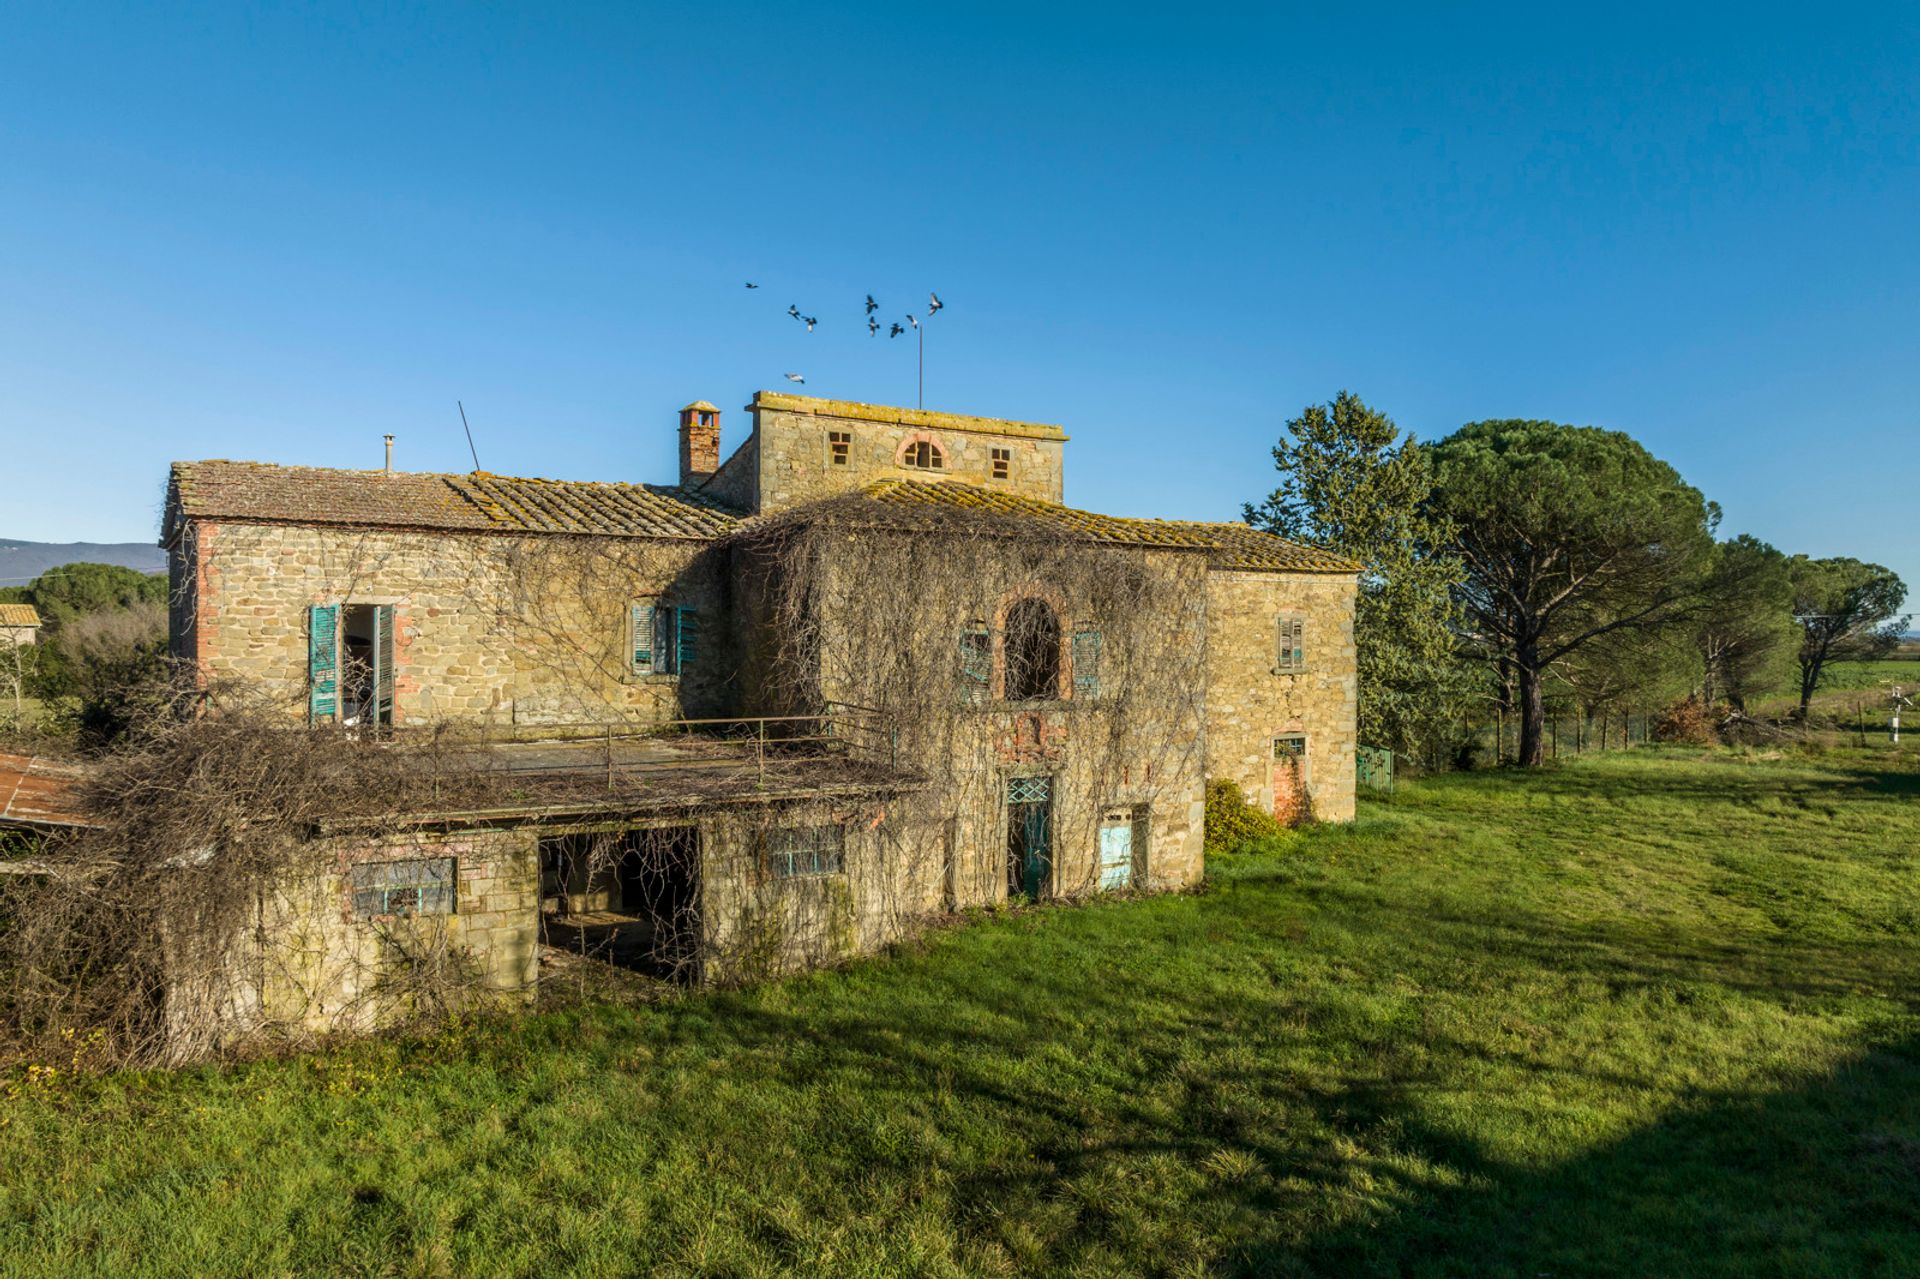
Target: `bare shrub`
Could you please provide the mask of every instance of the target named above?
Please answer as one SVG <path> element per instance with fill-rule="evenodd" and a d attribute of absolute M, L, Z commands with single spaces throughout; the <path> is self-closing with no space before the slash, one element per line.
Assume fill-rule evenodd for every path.
<path fill-rule="evenodd" d="M 1717 744 L 1719 740 L 1715 719 L 1704 702 L 1698 696 L 1690 695 L 1670 706 L 1656 719 L 1653 729 L 1654 740 L 1667 743 L 1704 746 Z"/>
<path fill-rule="evenodd" d="M 30 1055 L 74 1034 L 103 1034 L 105 1054 L 119 1062 L 192 1059 L 217 1047 L 229 1024 L 236 952 L 276 891 L 321 874 L 325 847 L 310 837 L 322 819 L 359 814 L 400 829 L 465 787 L 465 801 L 475 802 L 491 782 L 485 775 L 466 776 L 340 733 L 289 730 L 278 717 L 220 690 L 199 690 L 213 713 L 181 718 L 162 708 L 133 723 L 121 748 L 103 759 L 80 796 L 95 825 L 75 833 L 46 837 L 37 851 L 36 872 L 0 875 L 0 916 L 11 923 L 0 935 L 0 1056 Z"/>

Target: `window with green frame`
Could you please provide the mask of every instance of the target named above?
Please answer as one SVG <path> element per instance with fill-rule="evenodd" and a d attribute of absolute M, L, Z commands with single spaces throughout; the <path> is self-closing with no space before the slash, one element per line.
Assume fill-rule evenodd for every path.
<path fill-rule="evenodd" d="M 632 602 L 628 616 L 628 648 L 630 673 L 638 675 L 679 675 L 697 660 L 700 640 L 700 624 L 697 610 L 691 607 L 670 605 L 649 599 Z"/>
<path fill-rule="evenodd" d="M 354 914 L 361 917 L 396 915 L 443 915 L 455 913 L 455 862 L 453 858 L 416 858 L 393 861 L 360 863 L 350 867 L 349 876 Z"/>
<path fill-rule="evenodd" d="M 844 874 L 844 829 L 837 824 L 773 828 L 766 837 L 766 865 L 773 878 L 786 879 Z"/>

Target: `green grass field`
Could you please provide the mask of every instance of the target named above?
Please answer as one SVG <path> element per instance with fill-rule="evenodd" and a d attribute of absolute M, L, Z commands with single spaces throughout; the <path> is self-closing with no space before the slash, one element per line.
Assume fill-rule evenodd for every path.
<path fill-rule="evenodd" d="M 660 1007 L 571 1010 L 275 1063 L 0 1087 L 0 1275 L 1029 1275 L 1893 1276 L 1920 1271 L 1920 757 L 1881 750 L 1778 758 L 1641 749 L 1583 759 L 1537 775 L 1480 772 L 1403 786 L 1348 829 L 1318 829 L 1288 852 L 1217 859 L 1204 894 L 1030 911 L 944 932 L 911 952 L 748 992 L 690 996 Z"/>

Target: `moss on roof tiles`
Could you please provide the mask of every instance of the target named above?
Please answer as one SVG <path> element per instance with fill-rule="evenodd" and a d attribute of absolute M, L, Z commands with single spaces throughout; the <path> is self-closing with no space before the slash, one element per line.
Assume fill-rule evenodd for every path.
<path fill-rule="evenodd" d="M 39 627 L 42 622 L 35 606 L 27 603 L 0 603 L 0 626 L 15 627 Z"/>
<path fill-rule="evenodd" d="M 1127 518 L 1084 511 L 1041 500 L 953 481 L 880 480 L 863 488 L 866 497 L 895 506 L 917 506 L 970 511 L 1045 522 L 1092 540 L 1106 543 L 1206 551 L 1215 567 L 1263 570 L 1352 574 L 1362 567 L 1340 555 L 1291 542 L 1242 524 Z"/>
<path fill-rule="evenodd" d="M 667 486 L 507 477 L 481 472 L 458 474 L 341 470 L 214 460 L 173 464 L 173 485 L 179 512 L 185 517 L 282 523 L 489 532 L 528 532 L 701 539 L 719 536 L 737 524 L 740 514 L 706 498 Z"/>

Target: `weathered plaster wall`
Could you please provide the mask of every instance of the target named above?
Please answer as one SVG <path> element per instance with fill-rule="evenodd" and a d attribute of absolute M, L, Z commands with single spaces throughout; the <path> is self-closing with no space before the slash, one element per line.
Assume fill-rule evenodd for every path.
<path fill-rule="evenodd" d="M 174 643 L 211 680 L 239 679 L 265 692 L 293 718 L 305 717 L 308 697 L 308 608 L 319 603 L 391 603 L 396 628 L 396 725 L 452 718 L 526 727 L 619 718 L 648 721 L 717 713 L 729 696 L 725 586 L 697 541 L 430 534 L 199 522 L 173 554 L 173 576 L 195 586 L 175 604 Z M 702 641 L 697 659 L 679 675 L 637 675 L 628 670 L 628 604 L 651 595 L 698 610 Z"/>
<path fill-rule="evenodd" d="M 1232 778 L 1254 802 L 1270 812 L 1274 806 L 1272 739 L 1283 734 L 1304 733 L 1308 742 L 1307 777 L 1314 819 L 1349 822 L 1355 811 L 1354 731 L 1357 689 L 1353 621 L 1355 580 L 1348 575 L 1217 571 L 1207 581 L 1207 770 L 1210 777 Z M 1292 613 L 1304 617 L 1305 671 L 1277 673 L 1279 616 Z"/>

